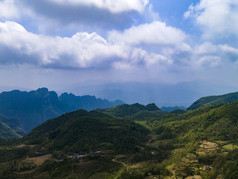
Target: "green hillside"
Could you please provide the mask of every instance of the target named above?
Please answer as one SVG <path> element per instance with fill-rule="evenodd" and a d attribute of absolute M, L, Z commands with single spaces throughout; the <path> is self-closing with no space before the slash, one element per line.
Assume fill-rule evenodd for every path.
<path fill-rule="evenodd" d="M 18 138 L 22 137 L 18 134 L 12 129 L 8 126 L 2 122 L 0 120 L 0 138 Z"/>
<path fill-rule="evenodd" d="M 188 109 L 189 110 L 193 110 L 198 108 L 201 107 L 205 106 L 210 105 L 225 104 L 226 103 L 238 101 L 238 92 L 234 93 L 231 93 L 223 95 L 216 96 L 212 96 L 204 97 L 201 98 L 192 104 Z"/>
<path fill-rule="evenodd" d="M 91 176 L 97 178 L 106 178 L 116 176 L 121 169 L 121 163 L 118 158 L 125 158 L 124 162 L 134 160 L 136 154 L 146 147 L 146 142 L 149 138 L 148 136 L 149 132 L 146 128 L 130 120 L 114 118 L 103 113 L 95 112 L 97 111 L 89 112 L 83 110 L 79 110 L 61 116 L 61 117 L 49 120 L 31 131 L 27 136 L 8 147 L 0 148 L 0 155 L 6 156 L 0 160 L 0 166 L 3 166 L 0 170 L 0 178 L 7 176 L 7 178 L 30 178 L 34 175 L 40 178 L 63 178 L 71 175 L 73 170 L 79 177 L 77 178 L 88 178 Z M 45 161 L 40 164 L 36 162 L 41 159 Z"/>
<path fill-rule="evenodd" d="M 163 135 L 170 137 L 177 137 L 188 140 L 192 138 L 198 140 L 236 140 L 238 137 L 238 102 L 235 102 L 216 107 L 209 106 L 197 109 L 198 110 L 189 111 L 186 113 L 174 116 L 175 115 L 169 116 L 159 121 L 155 121 L 153 124 L 154 127 L 159 126 L 156 130 L 158 134 Z M 167 132 L 169 134 L 164 134 Z"/>
<path fill-rule="evenodd" d="M 131 121 L 122 119 L 115 119 L 107 115 L 100 113 L 96 112 L 89 112 L 82 110 L 66 114 L 58 118 L 50 120 L 41 125 L 33 130 L 29 135 L 24 138 L 26 142 L 32 144 L 43 144 L 49 148 L 53 147 L 58 150 L 75 151 L 79 152 L 82 151 L 88 151 L 93 150 L 98 148 L 106 150 L 113 150 L 120 153 L 121 152 L 135 151 L 138 150 L 138 146 L 143 145 L 143 142 L 146 140 L 148 131 L 143 127 Z M 46 141 L 45 139 L 49 139 Z"/>
<path fill-rule="evenodd" d="M 183 114 L 170 114 L 159 120 L 146 124 L 152 127 L 157 135 L 157 140 L 154 141 L 153 145 L 160 145 L 159 141 L 173 141 L 173 144 L 179 147 L 163 162 L 167 164 L 167 168 L 170 172 L 175 173 L 176 177 L 185 177 L 189 175 L 198 175 L 203 177 L 201 178 L 216 178 L 221 175 L 225 178 L 237 178 L 238 176 L 236 172 L 238 169 L 237 165 L 238 161 L 235 157 L 238 153 L 238 101 L 220 106 L 208 106 L 189 111 Z M 202 169 L 205 167 L 210 167 L 210 169 Z M 232 167 L 230 163 L 234 164 Z"/>
<path fill-rule="evenodd" d="M 119 117 L 123 117 L 130 116 L 142 111 L 160 111 L 160 110 L 154 103 L 146 105 L 147 106 L 142 105 L 138 103 L 137 103 L 129 105 L 127 104 L 120 105 L 113 108 L 103 109 L 99 109 L 96 111 L 102 112 L 108 114 L 112 116 Z"/>
<path fill-rule="evenodd" d="M 16 118 L 8 118 L 2 115 L 0 115 L 0 121 L 4 123 L 14 130 L 16 133 L 23 136 L 27 134 L 26 133 L 23 129 L 21 123 L 20 125 L 20 120 L 19 120 Z"/>
<path fill-rule="evenodd" d="M 221 105 L 210 105 L 187 111 L 181 110 L 170 112 L 163 112 L 153 105 L 145 106 L 137 104 L 131 105 L 124 105 L 104 110 L 97 110 L 89 112 L 82 110 L 75 111 L 47 121 L 41 125 L 33 129 L 31 133 L 7 146 L 7 140 L 2 140 L 5 146 L 0 147 L 0 167 L 0 178 L 30 178 L 37 176 L 36 178 L 72 178 L 93 179 L 97 178 L 108 179 L 125 179 L 134 178 L 139 179 L 162 178 L 202 178 L 215 179 L 224 178 L 233 179 L 238 178 L 238 102 L 234 102 Z"/>
<path fill-rule="evenodd" d="M 129 119 L 136 121 L 145 121 L 154 120 L 158 120 L 166 115 L 167 115 L 167 113 L 160 110 L 153 111 L 144 110 L 140 111 L 132 115 L 126 117 Z"/>

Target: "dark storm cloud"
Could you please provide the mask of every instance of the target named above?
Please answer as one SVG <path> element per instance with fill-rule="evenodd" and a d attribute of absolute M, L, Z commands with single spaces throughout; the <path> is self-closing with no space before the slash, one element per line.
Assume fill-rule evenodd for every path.
<path fill-rule="evenodd" d="M 51 1 L 45 0 L 36 1 L 28 0 L 23 0 L 19 3 L 24 3 L 21 5 L 31 8 L 35 13 L 44 17 L 56 20 L 61 23 L 64 24 L 78 23 L 82 24 L 86 24 L 90 26 L 94 26 L 106 28 L 118 28 L 118 29 L 127 27 L 131 26 L 131 24 L 135 18 L 140 16 L 140 14 L 136 11 L 127 11 L 119 13 L 113 13 L 111 12 L 107 9 L 101 9 L 95 6 L 78 5 L 62 4 L 55 3 Z"/>
<path fill-rule="evenodd" d="M 0 44 L 0 64 L 5 65 L 19 65 L 28 64 L 35 65 L 39 65 L 41 60 L 39 58 L 37 55 L 27 55 L 15 50 L 15 49 L 10 48 L 5 46 L 2 44 Z"/>

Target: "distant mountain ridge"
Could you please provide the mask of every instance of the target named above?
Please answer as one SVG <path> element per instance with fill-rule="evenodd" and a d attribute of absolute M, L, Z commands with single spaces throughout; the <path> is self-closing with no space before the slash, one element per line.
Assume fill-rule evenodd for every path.
<path fill-rule="evenodd" d="M 130 104 L 125 104 L 119 105 L 115 107 L 106 109 L 98 109 L 97 111 L 117 117 L 124 117 L 135 114 L 142 111 L 160 111 L 160 109 L 153 103 L 149 104 L 145 106 L 138 103 L 135 103 L 135 104 L 128 105 Z"/>
<path fill-rule="evenodd" d="M 236 93 L 230 93 L 222 95 L 215 96 L 211 96 L 203 97 L 198 100 L 191 105 L 187 110 L 192 110 L 196 109 L 200 107 L 211 105 L 222 104 L 238 101 L 238 92 L 234 92 Z"/>
<path fill-rule="evenodd" d="M 167 112 L 171 112 L 177 110 L 186 110 L 186 107 L 182 106 L 179 106 L 167 107 L 164 106 L 160 108 L 161 110 Z"/>
<path fill-rule="evenodd" d="M 105 99 L 96 98 L 95 96 L 86 95 L 82 96 L 75 96 L 74 94 L 70 93 L 64 93 L 59 96 L 59 101 L 68 106 L 70 112 L 71 111 L 72 111 L 80 109 L 88 110 L 88 111 L 99 108 L 108 108 L 116 106 L 125 103 L 119 100 L 113 101 L 109 101 Z"/>
<path fill-rule="evenodd" d="M 107 100 L 103 100 L 95 97 L 96 96 L 76 96 L 72 94 L 64 93 L 59 97 L 56 92 L 50 91 L 46 88 L 40 88 L 36 90 L 28 92 L 24 91 L 15 90 L 8 92 L 4 92 L 0 93 L 0 113 L 9 118 L 18 118 L 24 130 L 29 131 L 33 128 L 47 120 L 51 118 L 54 118 L 63 114 L 67 112 L 71 112 L 79 109 L 92 110 L 98 108 L 106 108 L 113 107 L 120 104 L 123 104 L 123 102 L 118 100 L 111 102 Z"/>

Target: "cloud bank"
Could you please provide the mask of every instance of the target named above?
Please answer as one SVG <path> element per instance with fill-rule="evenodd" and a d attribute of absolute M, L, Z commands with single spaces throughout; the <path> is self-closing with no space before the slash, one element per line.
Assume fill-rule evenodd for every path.
<path fill-rule="evenodd" d="M 134 10 L 135 11 L 142 12 L 149 1 L 147 0 L 129 0 L 131 1 L 123 0 L 113 0 L 115 1 L 107 0 L 86 0 L 88 1 L 80 0 L 52 0 L 55 4 L 68 5 L 68 4 L 74 6 L 94 6 L 103 9 L 108 9 L 110 12 L 115 13 L 120 13 L 126 11 L 130 11 Z"/>
<path fill-rule="evenodd" d="M 125 46 L 120 43 L 111 42 L 110 40 L 105 39 L 96 33 L 86 33 L 88 32 L 77 33 L 71 37 L 53 37 L 42 35 L 38 35 L 27 31 L 24 27 L 17 23 L 10 21 L 4 23 L 0 23 L 0 50 L 6 52 L 0 54 L 1 58 L 0 63 L 5 64 L 30 64 L 43 67 L 52 68 L 101 68 L 110 67 L 120 68 L 117 64 L 131 65 L 152 64 L 162 61 L 166 61 L 166 57 L 161 55 L 148 52 L 140 48 L 135 48 L 129 45 Z M 11 52 L 11 56 L 7 58 L 7 53 Z M 143 40 L 146 42 L 147 38 Z"/>
<path fill-rule="evenodd" d="M 193 48 L 186 43 L 186 34 L 180 30 L 172 27 L 166 26 L 166 24 L 158 21 L 152 23 L 132 27 L 123 31 L 112 31 L 108 33 L 108 37 L 104 38 L 96 33 L 79 32 L 71 37 L 55 37 L 43 35 L 38 35 L 27 31 L 24 27 L 17 23 L 12 21 L 7 21 L 0 24 L 0 49 L 2 53 L 0 53 L 1 58 L 0 63 L 5 64 L 29 64 L 46 68 L 70 68 L 74 69 L 103 68 L 127 69 L 131 67 L 143 66 L 147 67 L 153 65 L 163 66 L 166 68 L 184 68 L 184 65 L 196 69 L 204 65 L 214 67 L 228 62 L 236 62 L 238 58 L 238 49 L 225 44 L 221 45 L 215 45 L 209 42 L 206 42 Z M 146 45 L 151 45 L 159 49 L 155 52 L 146 49 Z"/>
<path fill-rule="evenodd" d="M 201 29 L 198 33 L 189 33 L 189 30 L 180 28 L 160 17 L 160 12 L 155 12 L 152 3 L 148 0 L 90 0 L 86 1 L 80 0 L 43 0 L 39 1 L 25 0 L 0 0 L 0 62 L 1 68 L 10 68 L 14 66 L 19 69 L 36 68 L 44 74 L 48 70 L 63 74 L 67 71 L 73 76 L 79 76 L 86 80 L 94 79 L 99 76 L 101 80 L 105 82 L 111 78 L 117 81 L 149 80 L 158 81 L 176 82 L 189 80 L 206 79 L 214 75 L 213 79 L 222 74 L 224 78 L 228 78 L 227 74 L 238 75 L 238 45 L 237 41 L 238 21 L 238 2 L 231 0 L 202 0 L 184 10 L 184 22 L 191 21 L 195 28 Z M 4 70 L 5 75 L 9 70 Z"/>

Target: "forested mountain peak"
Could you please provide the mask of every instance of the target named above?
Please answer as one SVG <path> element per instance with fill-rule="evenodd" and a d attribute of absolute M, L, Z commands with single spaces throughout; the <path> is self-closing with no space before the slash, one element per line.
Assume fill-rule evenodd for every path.
<path fill-rule="evenodd" d="M 201 107 L 209 105 L 223 104 L 231 102 L 238 101 L 238 92 L 233 92 L 235 93 L 230 93 L 222 95 L 215 96 L 211 96 L 203 97 L 193 103 L 188 109 L 189 110 L 193 110 L 198 108 Z"/>

